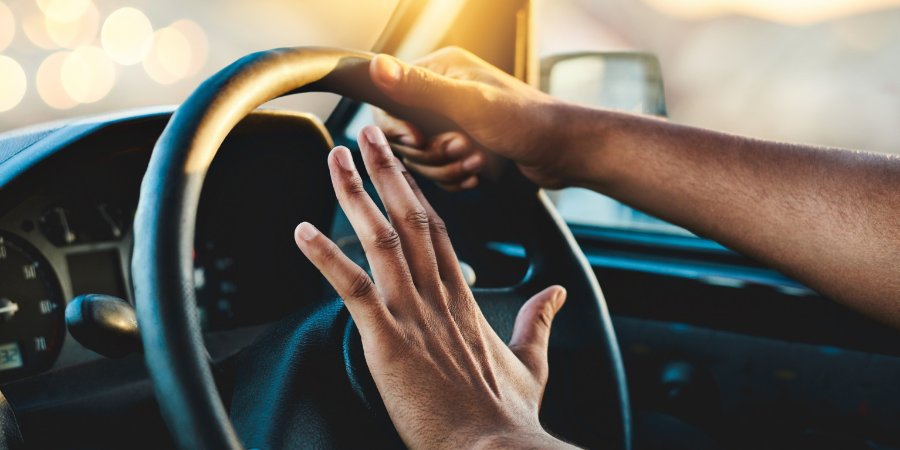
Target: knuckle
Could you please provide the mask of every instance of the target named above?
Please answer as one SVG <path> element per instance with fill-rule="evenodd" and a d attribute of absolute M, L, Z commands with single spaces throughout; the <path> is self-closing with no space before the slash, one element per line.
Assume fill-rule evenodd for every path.
<path fill-rule="evenodd" d="M 407 212 L 404 218 L 405 223 L 413 229 L 419 231 L 428 231 L 430 226 L 430 221 L 427 212 L 422 207 L 418 207 Z"/>
<path fill-rule="evenodd" d="M 374 285 L 365 272 L 359 271 L 352 278 L 347 295 L 352 299 L 364 299 L 370 297 L 374 291 Z"/>
<path fill-rule="evenodd" d="M 554 315 L 553 309 L 548 301 L 538 312 L 536 317 L 536 321 L 539 326 L 549 330 L 551 327 Z"/>
<path fill-rule="evenodd" d="M 413 84 L 413 89 L 417 95 L 426 95 L 434 89 L 434 85 L 436 80 L 431 71 L 418 69 L 416 74 L 421 82 Z"/>
<path fill-rule="evenodd" d="M 348 196 L 357 197 L 367 195 L 362 179 L 357 175 L 355 175 L 348 180 L 347 180 L 344 186 L 344 190 Z"/>
<path fill-rule="evenodd" d="M 469 52 L 458 46 L 453 45 L 444 47 L 438 51 L 442 55 L 451 58 L 457 59 L 464 56 Z"/>
<path fill-rule="evenodd" d="M 446 224 L 442 218 L 436 216 L 432 216 L 430 220 L 429 224 L 432 234 L 440 236 L 448 236 L 448 230 Z"/>
<path fill-rule="evenodd" d="M 376 169 L 380 171 L 392 171 L 399 170 L 398 165 L 398 161 L 389 148 L 381 148 L 376 154 L 374 161 Z"/>
<path fill-rule="evenodd" d="M 376 231 L 372 240 L 375 247 L 382 250 L 396 250 L 400 248 L 401 243 L 400 236 L 394 228 L 390 226 L 385 226 Z"/>
<path fill-rule="evenodd" d="M 334 244 L 330 242 L 330 245 L 324 246 L 321 251 L 320 256 L 321 260 L 324 264 L 329 265 L 335 262 L 338 258 L 341 253 L 340 249 Z"/>

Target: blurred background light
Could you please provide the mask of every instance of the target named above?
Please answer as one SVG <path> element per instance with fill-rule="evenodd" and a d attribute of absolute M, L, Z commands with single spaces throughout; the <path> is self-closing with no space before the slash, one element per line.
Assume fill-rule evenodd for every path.
<path fill-rule="evenodd" d="M 62 69 L 71 51 L 59 51 L 50 55 L 42 62 L 37 71 L 36 82 L 37 91 L 42 100 L 51 108 L 63 110 L 76 106 L 79 103 L 69 95 L 63 84 Z"/>
<path fill-rule="evenodd" d="M 0 55 L 0 112 L 7 111 L 17 106 L 21 101 L 25 94 L 27 85 L 27 81 L 25 73 L 21 65 L 16 61 L 10 57 L 4 55 Z"/>
<path fill-rule="evenodd" d="M 569 51 L 643 50 L 657 54 L 662 64 L 671 121 L 764 138 L 900 153 L 900 80 L 900 0 L 535 0 L 536 44 L 540 56 Z M 0 131 L 65 118 L 154 105 L 180 103 L 206 77 L 249 52 L 284 46 L 317 45 L 367 49 L 378 39 L 398 0 L 223 0 L 194 2 L 163 0 L 0 0 L 0 51 L 24 70 L 27 88 L 15 107 L 0 115 Z M 329 94 L 307 94 L 277 100 L 267 105 L 309 111 L 326 117 L 338 98 Z M 4 78 L 0 85 L 4 98 L 16 98 L 21 89 Z M 106 53 L 106 61 L 96 58 L 98 46 Z"/>
<path fill-rule="evenodd" d="M 4 51 L 10 44 L 15 36 L 16 26 L 15 18 L 13 12 L 2 2 L 0 2 L 0 52 Z"/>
<path fill-rule="evenodd" d="M 99 26 L 100 16 L 96 6 L 92 3 L 87 3 L 85 8 L 80 10 L 80 14 L 73 19 L 62 21 L 48 15 L 45 17 L 44 24 L 48 37 L 57 47 L 73 49 L 82 45 L 89 44 L 95 40 Z"/>
<path fill-rule="evenodd" d="M 122 65 L 133 65 L 141 62 L 152 46 L 153 30 L 150 21 L 144 13 L 134 7 L 124 7 L 113 12 L 105 19 L 101 32 L 101 40 L 103 48 L 112 59 Z"/>
<path fill-rule="evenodd" d="M 93 103 L 105 97 L 111 90 L 115 81 L 115 65 L 109 57 L 101 48 L 94 46 L 85 46 L 77 49 L 67 55 L 60 69 L 62 85 L 66 93 L 73 100 L 80 103 Z"/>
<path fill-rule="evenodd" d="M 51 38 L 48 32 L 46 22 L 46 18 L 39 10 L 27 11 L 22 22 L 22 28 L 26 36 L 30 42 L 39 48 L 44 49 L 53 49 L 57 47 Z"/>
<path fill-rule="evenodd" d="M 201 27 L 192 21 L 184 19 L 154 32 L 152 48 L 143 61 L 143 67 L 152 80 L 164 85 L 171 84 L 197 73 L 205 65 L 208 51 L 208 43 L 204 32 Z"/>
<path fill-rule="evenodd" d="M 12 111 L 0 114 L 0 132 L 24 126 L 73 117 L 155 105 L 180 103 L 206 77 L 243 55 L 264 49 L 300 45 L 317 45 L 369 49 L 380 34 L 400 0 L 329 0 L 223 0 L 196 2 L 167 0 L 0 0 L 0 52 L 14 59 L 24 71 L 28 87 Z M 308 111 L 325 116 L 338 101 L 337 95 L 323 93 L 289 97 L 269 106 Z M 4 95 L 11 96 L 14 91 L 11 86 L 0 85 Z"/>
<path fill-rule="evenodd" d="M 192 53 L 190 42 L 186 36 L 179 29 L 171 27 L 166 27 L 154 32 L 152 48 L 143 61 L 143 66 L 150 78 L 161 84 L 171 84 L 183 78 L 188 74 L 191 65 Z"/>
<path fill-rule="evenodd" d="M 169 28 L 177 30 L 183 34 L 187 39 L 190 45 L 191 57 L 186 76 L 195 76 L 205 66 L 208 58 L 209 46 L 207 36 L 202 27 L 192 20 L 186 19 L 181 19 L 171 24 Z"/>
<path fill-rule="evenodd" d="M 677 17 L 695 20 L 711 18 L 724 15 L 743 15 L 788 24 L 806 24 L 883 9 L 887 7 L 900 5 L 899 0 L 645 0 L 645 2 L 661 12 Z"/>
<path fill-rule="evenodd" d="M 93 5 L 91 0 L 37 0 L 37 5 L 46 17 L 51 20 L 61 22 L 69 22 L 74 21 L 82 17 L 87 10 Z"/>

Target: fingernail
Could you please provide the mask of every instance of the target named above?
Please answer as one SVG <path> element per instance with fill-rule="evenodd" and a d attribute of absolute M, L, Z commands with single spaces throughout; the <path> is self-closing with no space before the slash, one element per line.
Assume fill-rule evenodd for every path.
<path fill-rule="evenodd" d="M 368 126 L 363 129 L 363 133 L 367 141 L 372 144 L 378 146 L 381 150 L 388 146 L 386 138 L 382 131 L 378 128 L 374 126 Z"/>
<path fill-rule="evenodd" d="M 313 239 L 318 233 L 317 229 L 311 224 L 307 222 L 302 222 L 304 223 L 299 224 L 296 230 L 296 234 L 304 241 L 309 241 Z"/>
<path fill-rule="evenodd" d="M 380 54 L 375 56 L 372 62 L 375 66 L 376 71 L 384 81 L 396 82 L 399 81 L 402 75 L 402 68 L 398 62 L 391 56 L 383 54 Z"/>
<path fill-rule="evenodd" d="M 446 145 L 445 152 L 448 157 L 452 157 L 461 155 L 465 148 L 465 141 L 461 138 L 457 138 L 449 141 Z"/>
<path fill-rule="evenodd" d="M 463 169 L 468 172 L 472 172 L 480 168 L 482 163 L 482 158 L 480 154 L 476 153 L 463 161 L 462 166 Z"/>
<path fill-rule="evenodd" d="M 559 287 L 556 292 L 553 300 L 554 308 L 558 311 L 564 304 L 567 297 L 567 292 L 565 288 Z"/>
<path fill-rule="evenodd" d="M 475 187 L 478 183 L 478 179 L 476 176 L 472 176 L 464 181 L 460 184 L 460 188 L 465 189 L 470 189 Z"/>
<path fill-rule="evenodd" d="M 351 171 L 355 171 L 355 166 L 351 155 L 349 149 L 342 147 L 336 147 L 333 151 L 334 156 L 338 163 L 344 170 Z"/>

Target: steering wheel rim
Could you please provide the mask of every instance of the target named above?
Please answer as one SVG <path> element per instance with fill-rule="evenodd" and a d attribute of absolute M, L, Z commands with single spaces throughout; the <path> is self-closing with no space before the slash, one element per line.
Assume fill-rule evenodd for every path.
<path fill-rule="evenodd" d="M 225 137 L 242 118 L 267 101 L 290 93 L 318 91 L 331 92 L 373 104 L 403 116 L 424 117 L 437 128 L 448 129 L 454 125 L 440 116 L 404 107 L 385 97 L 370 81 L 368 71 L 369 53 L 332 48 L 304 47 L 269 50 L 248 55 L 209 78 L 177 109 L 156 144 L 142 184 L 134 228 L 135 242 L 132 269 L 138 318 L 145 352 L 145 358 L 163 417 L 181 448 L 239 449 L 243 447 L 216 388 L 197 317 L 194 288 L 192 258 L 196 213 L 205 174 Z M 630 413 L 623 366 L 609 315 L 598 283 L 572 236 L 544 194 L 516 177 L 506 192 L 522 193 L 523 206 L 533 208 L 537 227 L 552 233 L 535 244 L 544 248 L 535 255 L 545 257 L 558 250 L 563 253 L 542 263 L 538 256 L 532 271 L 535 275 L 513 289 L 520 294 L 535 290 L 534 285 L 557 281 L 544 276 L 548 266 L 562 261 L 578 273 L 584 296 L 591 298 L 583 302 L 594 317 L 586 319 L 599 346 L 615 388 L 618 438 L 622 448 L 630 448 Z"/>

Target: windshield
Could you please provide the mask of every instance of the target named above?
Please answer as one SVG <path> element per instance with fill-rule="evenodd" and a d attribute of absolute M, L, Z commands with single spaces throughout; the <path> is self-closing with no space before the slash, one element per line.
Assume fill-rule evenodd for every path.
<path fill-rule="evenodd" d="M 640 51 L 653 53 L 659 58 L 664 80 L 669 119 L 675 122 L 766 139 L 900 154 L 900 46 L 900 0 L 835 0 L 829 1 L 773 0 L 558 0 L 538 2 L 535 16 L 540 33 L 537 39 L 540 57 L 579 51 Z M 574 188 L 553 195 L 558 208 L 569 223 L 634 230 L 685 234 L 684 230 L 654 219 L 594 192 Z"/>
<path fill-rule="evenodd" d="M 399 0 L 252 0 L 225 0 L 194 2 L 167 0 L 108 1 L 104 0 L 0 0 L 0 132 L 33 124 L 130 108 L 181 103 L 203 79 L 245 54 L 270 48 L 306 45 L 334 46 L 358 49 L 372 49 Z M 338 99 L 330 94 L 307 94 L 277 101 L 278 105 L 315 113 L 324 119 Z"/>

